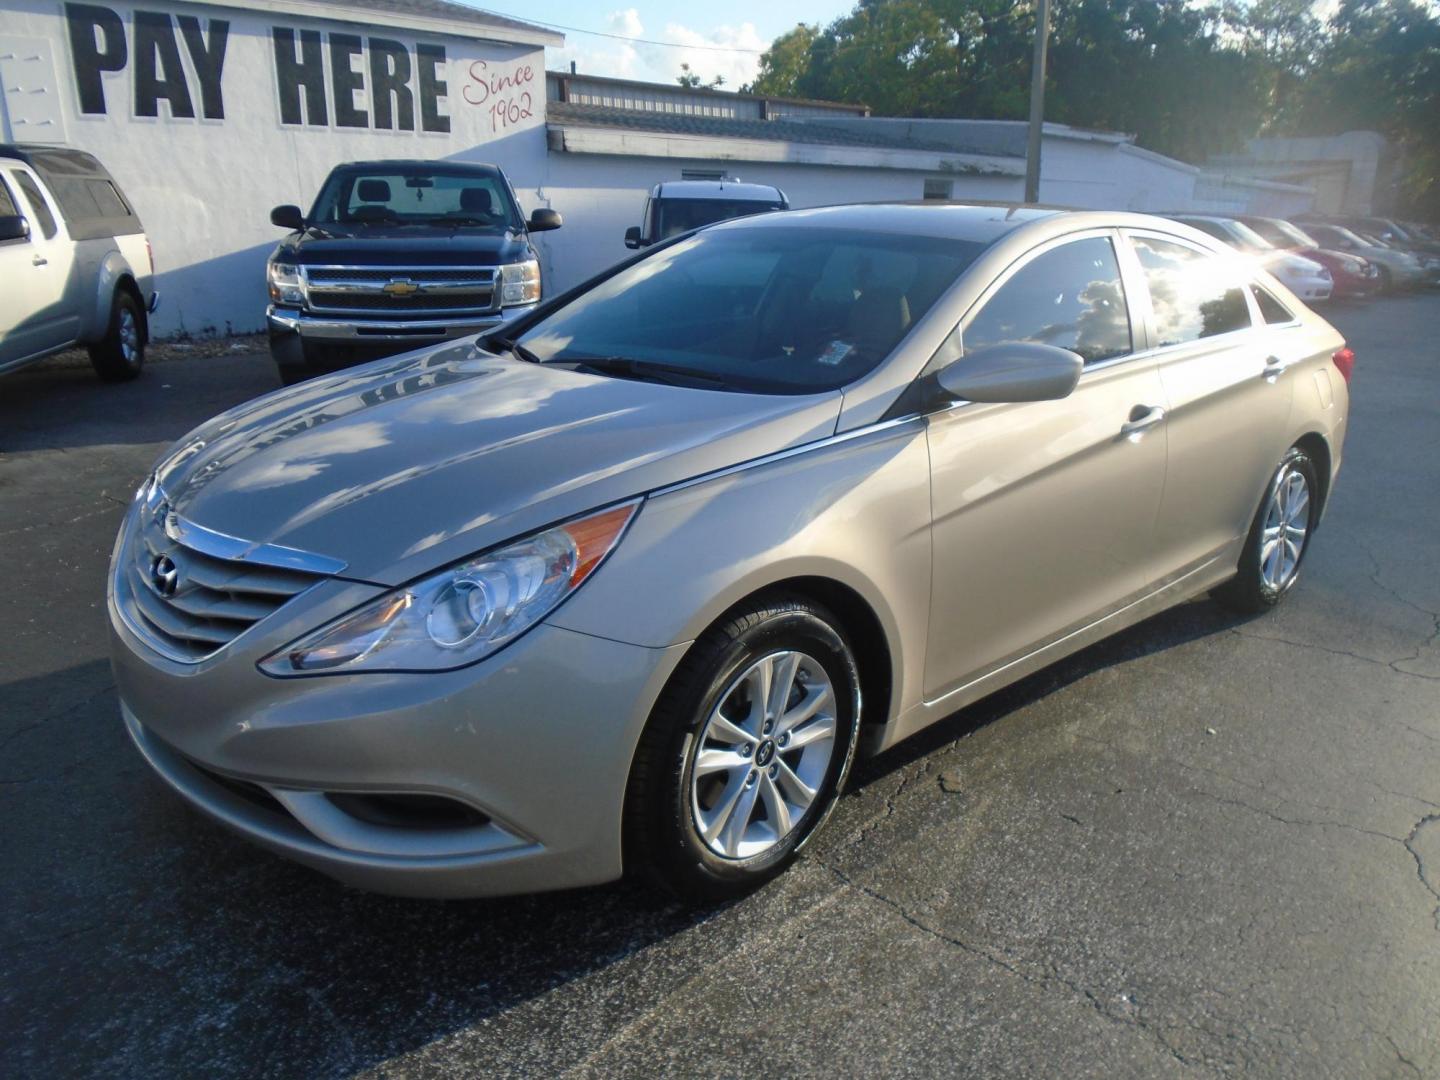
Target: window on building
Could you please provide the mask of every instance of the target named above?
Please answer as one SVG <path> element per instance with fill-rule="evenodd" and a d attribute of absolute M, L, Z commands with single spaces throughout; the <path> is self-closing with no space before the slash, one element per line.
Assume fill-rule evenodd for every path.
<path fill-rule="evenodd" d="M 950 200 L 953 196 L 954 181 L 950 179 L 938 178 L 925 178 L 923 189 L 923 198 L 927 200 Z"/>
<path fill-rule="evenodd" d="M 1251 317 L 1234 261 L 1174 242 L 1138 236 L 1131 238 L 1151 295 L 1158 345 L 1165 346 L 1189 342 L 1246 328 L 1251 325 Z"/>
<path fill-rule="evenodd" d="M 33 179 L 27 173 L 16 170 L 12 175 L 24 198 L 28 204 L 43 235 L 47 239 L 53 238 L 57 231 L 56 221 Z"/>
<path fill-rule="evenodd" d="M 723 170 L 687 169 L 681 169 L 681 180 L 719 181 L 723 181 L 728 178 Z"/>
<path fill-rule="evenodd" d="M 1091 364 L 1125 355 L 1133 350 L 1126 298 L 1113 245 L 1106 237 L 1093 237 L 1068 243 L 1038 255 L 1007 280 L 963 330 L 963 344 L 967 351 L 988 345 L 1012 342 L 1041 343 L 1071 350 Z"/>

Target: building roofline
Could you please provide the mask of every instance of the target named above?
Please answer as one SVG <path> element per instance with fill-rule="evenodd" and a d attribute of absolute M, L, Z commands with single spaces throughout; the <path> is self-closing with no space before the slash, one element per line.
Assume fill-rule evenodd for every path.
<path fill-rule="evenodd" d="M 540 26 L 447 0 L 424 0 L 409 8 L 405 0 L 356 0 L 350 3 L 339 0 L 209 0 L 214 6 L 283 16 L 311 18 L 328 21 L 338 21 L 426 32 L 446 36 L 485 40 L 505 44 L 540 46 L 562 46 L 566 40 L 563 34 Z"/>
<path fill-rule="evenodd" d="M 547 70 L 546 77 L 562 81 L 573 79 L 613 86 L 647 90 L 663 89 L 669 91 L 709 95 L 728 100 L 760 101 L 843 111 L 854 115 L 857 110 L 863 110 L 864 115 L 869 116 L 871 111 L 868 105 L 861 103 L 851 103 L 750 93 L 703 86 L 693 87 L 682 87 L 676 84 L 593 75 L 577 72 Z"/>

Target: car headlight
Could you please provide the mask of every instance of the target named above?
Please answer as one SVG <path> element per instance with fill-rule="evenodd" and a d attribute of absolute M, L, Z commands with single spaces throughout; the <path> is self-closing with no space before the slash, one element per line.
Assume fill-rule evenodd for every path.
<path fill-rule="evenodd" d="M 541 279 L 539 262 L 534 258 L 525 261 L 501 266 L 499 275 L 502 307 L 513 306 L 538 302 L 541 296 Z"/>
<path fill-rule="evenodd" d="M 483 554 L 378 597 L 340 619 L 301 638 L 263 660 L 260 669 L 271 675 L 290 676 L 356 672 L 443 671 L 465 666 L 489 656 L 533 627 L 583 584 L 617 544 L 641 504 L 637 500 L 564 523 Z"/>
<path fill-rule="evenodd" d="M 298 305 L 304 305 L 303 286 L 298 266 L 290 263 L 272 261 L 267 264 L 267 275 L 269 294 L 272 301 L 279 303 Z"/>

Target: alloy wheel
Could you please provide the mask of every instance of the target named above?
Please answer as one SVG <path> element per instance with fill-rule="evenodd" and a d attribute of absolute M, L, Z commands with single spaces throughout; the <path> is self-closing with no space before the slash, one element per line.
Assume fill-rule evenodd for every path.
<path fill-rule="evenodd" d="M 711 851 L 727 859 L 748 859 L 772 849 L 798 826 L 821 788 L 835 750 L 837 726 L 835 693 L 829 676 L 817 659 L 798 651 L 778 651 L 756 660 L 727 685 L 698 738 L 692 767 L 691 804 L 696 831 Z"/>
<path fill-rule="evenodd" d="M 1281 471 L 1272 489 L 1261 536 L 1260 571 L 1263 582 L 1269 588 L 1278 592 L 1288 586 L 1296 575 L 1309 528 L 1310 496 L 1308 480 L 1302 471 L 1290 464 Z"/>

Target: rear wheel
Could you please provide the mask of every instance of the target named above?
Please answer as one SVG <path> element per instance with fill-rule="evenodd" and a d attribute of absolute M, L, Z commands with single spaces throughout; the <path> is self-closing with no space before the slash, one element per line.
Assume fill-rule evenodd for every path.
<path fill-rule="evenodd" d="M 122 290 L 115 293 L 105 338 L 88 348 L 92 365 L 100 378 L 108 382 L 126 381 L 136 378 L 143 368 L 145 339 L 143 319 L 139 304 L 130 293 Z"/>
<path fill-rule="evenodd" d="M 625 841 L 628 864 L 645 869 L 665 887 L 687 898 L 707 902 L 741 894 L 782 873 L 828 816 L 849 769 L 858 736 L 858 671 L 835 617 L 803 597 L 763 601 L 740 610 L 701 636 L 676 672 L 656 706 L 639 745 L 627 793 Z"/>
<path fill-rule="evenodd" d="M 1313 461 L 1296 446 L 1288 451 L 1274 473 L 1251 526 L 1236 577 L 1215 591 L 1215 597 L 1227 606 L 1241 612 L 1258 613 L 1274 607 L 1294 585 L 1318 520 L 1319 506 L 1317 478 Z"/>

